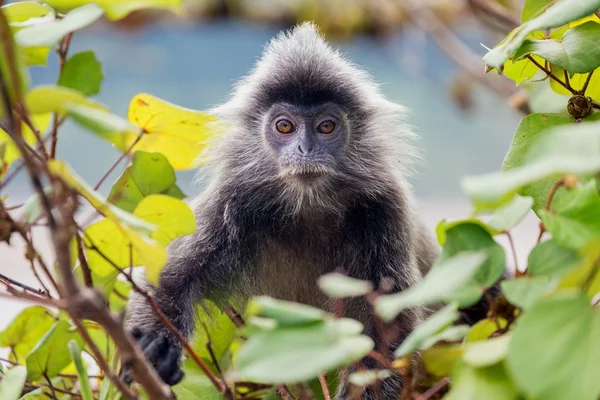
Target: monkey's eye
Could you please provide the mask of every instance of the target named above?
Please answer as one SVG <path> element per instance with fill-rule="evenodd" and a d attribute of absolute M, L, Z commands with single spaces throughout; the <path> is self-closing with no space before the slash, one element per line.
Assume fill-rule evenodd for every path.
<path fill-rule="evenodd" d="M 318 125 L 317 129 L 320 133 L 327 134 L 332 133 L 335 128 L 335 124 L 332 120 L 327 120 L 322 122 Z"/>
<path fill-rule="evenodd" d="M 293 132 L 294 130 L 294 126 L 291 121 L 284 119 L 280 119 L 282 120 L 277 121 L 276 126 L 277 131 L 283 134 L 289 134 Z"/>

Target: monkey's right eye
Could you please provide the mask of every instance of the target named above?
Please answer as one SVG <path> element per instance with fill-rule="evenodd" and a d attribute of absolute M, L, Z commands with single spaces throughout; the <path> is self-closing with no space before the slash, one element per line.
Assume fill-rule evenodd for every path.
<path fill-rule="evenodd" d="M 293 132 L 294 130 L 294 126 L 291 121 L 284 119 L 280 119 L 282 120 L 277 121 L 276 126 L 277 131 L 283 134 L 289 134 Z"/>

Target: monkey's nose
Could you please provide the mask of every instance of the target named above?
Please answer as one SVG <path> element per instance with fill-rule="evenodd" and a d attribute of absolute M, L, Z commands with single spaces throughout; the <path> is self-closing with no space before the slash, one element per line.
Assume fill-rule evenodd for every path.
<path fill-rule="evenodd" d="M 302 155 L 306 155 L 312 152 L 313 148 L 313 146 L 310 140 L 303 140 L 298 143 L 297 149 L 298 153 Z"/>

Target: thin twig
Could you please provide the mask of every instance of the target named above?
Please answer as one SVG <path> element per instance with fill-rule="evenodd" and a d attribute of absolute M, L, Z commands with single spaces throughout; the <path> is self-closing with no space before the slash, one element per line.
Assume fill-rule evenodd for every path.
<path fill-rule="evenodd" d="M 30 292 L 37 295 L 46 295 L 47 293 L 48 292 L 41 289 L 37 289 L 17 281 L 3 274 L 0 274 L 0 281 L 5 281 L 6 284 L 8 284 L 19 287 L 26 291 Z"/>
<path fill-rule="evenodd" d="M 110 174 L 123 159 L 128 156 L 133 148 L 139 141 L 143 136 L 144 132 L 141 128 L 140 132 L 132 144 L 127 148 L 125 152 L 120 155 L 117 159 L 108 169 L 105 173 L 96 184 L 94 187 L 94 190 L 98 190 L 98 189 L 107 178 Z"/>
<path fill-rule="evenodd" d="M 534 59 L 531 55 L 527 55 L 526 57 L 537 67 L 541 70 L 549 77 L 565 88 L 567 90 L 573 94 L 577 93 L 578 92 L 569 85 L 564 82 L 555 75 L 549 69 L 542 65 Z"/>
<path fill-rule="evenodd" d="M 480 57 L 474 54 L 470 48 L 460 39 L 425 5 L 422 2 L 414 0 L 408 0 L 402 3 L 408 12 L 408 17 L 422 30 L 427 33 L 444 53 L 453 61 L 471 76 L 482 84 L 502 95 L 508 96 L 514 93 L 514 88 L 502 80 L 491 79 L 481 72 L 484 70 L 477 67 L 482 64 Z"/>
<path fill-rule="evenodd" d="M 133 400 L 138 399 L 137 395 L 131 391 L 119 377 L 115 375 L 105 359 L 103 355 L 94 342 L 85 328 L 81 321 L 75 318 L 73 320 L 84 340 L 94 355 L 94 358 L 101 369 L 108 377 L 111 381 L 127 399 Z"/>
<path fill-rule="evenodd" d="M 427 400 L 431 399 L 434 395 L 445 387 L 449 382 L 449 378 L 445 377 L 446 378 L 443 378 L 425 392 L 416 398 L 415 400 Z"/>
<path fill-rule="evenodd" d="M 319 382 L 320 382 L 324 397 L 325 400 L 330 400 L 332 399 L 328 385 L 327 378 L 326 374 L 320 374 L 318 378 L 319 378 Z"/>
<path fill-rule="evenodd" d="M 591 78 L 595 70 L 594 70 L 589 73 L 583 86 L 580 92 L 584 95 L 588 87 L 591 80 Z"/>
<path fill-rule="evenodd" d="M 507 236 L 511 250 L 513 257 L 513 259 L 514 265 L 517 271 L 519 270 L 518 263 L 517 255 L 515 246 L 511 233 L 507 231 L 502 232 Z"/>
<path fill-rule="evenodd" d="M 488 0 L 468 0 L 469 4 L 474 11 L 480 11 L 486 15 L 491 17 L 495 20 L 499 21 L 504 25 L 504 29 L 508 31 L 512 30 L 520 25 L 519 19 L 511 14 L 499 4 L 487 1 Z"/>
<path fill-rule="evenodd" d="M 278 385 L 276 386 L 277 390 L 277 395 L 278 395 L 284 400 L 296 400 L 296 399 L 287 387 L 288 386 L 281 384 L 283 385 Z"/>
<path fill-rule="evenodd" d="M 564 186 L 566 182 L 564 178 L 554 184 L 551 188 L 548 194 L 545 206 L 545 211 L 550 211 L 552 201 L 557 191 L 560 187 Z M 540 231 L 537 239 L 537 243 L 540 243 L 541 240 L 543 235 L 546 230 L 544 225 L 541 221 L 540 226 Z"/>
<path fill-rule="evenodd" d="M 43 374 L 43 375 L 51 391 L 52 397 L 53 399 L 57 399 L 56 395 L 56 391 L 50 379 L 46 373 Z"/>

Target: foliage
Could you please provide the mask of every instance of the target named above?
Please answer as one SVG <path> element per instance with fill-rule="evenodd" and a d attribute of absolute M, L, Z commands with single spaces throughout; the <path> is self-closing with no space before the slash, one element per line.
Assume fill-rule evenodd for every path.
<path fill-rule="evenodd" d="M 179 399 L 258 398 L 270 399 L 309 390 L 317 399 L 323 397 L 317 378 L 327 372 L 331 388 L 338 369 L 369 357 L 379 361 L 375 369 L 351 372 L 349 380 L 354 386 L 372 386 L 394 374 L 413 376 L 411 358 L 423 363 L 425 378 L 413 392 L 430 388 L 447 399 L 597 399 L 600 394 L 599 363 L 600 225 L 600 114 L 593 111 L 600 108 L 600 35 L 599 0 L 525 0 L 521 24 L 483 58 L 488 66 L 519 84 L 541 74 L 547 77 L 534 85 L 548 85 L 559 94 L 567 94 L 564 113 L 536 113 L 523 117 L 499 172 L 463 178 L 462 187 L 474 204 L 473 214 L 459 221 L 440 221 L 436 233 L 443 252 L 423 281 L 398 294 L 382 294 L 373 284 L 332 272 L 314 282 L 334 302 L 336 314 L 263 296 L 251 299 L 239 318 L 231 307 L 207 306 L 211 318 L 200 318 L 184 367 L 185 379 L 172 390 Z M 131 99 L 126 119 L 111 112 L 107 106 L 89 97 L 100 93 L 104 75 L 101 62 L 91 50 L 69 55 L 69 45 L 75 32 L 103 18 L 113 22 L 141 8 L 162 8 L 180 12 L 182 0 L 126 0 L 122 1 L 48 0 L 44 3 L 26 1 L 2 6 L 0 16 L 0 124 L 0 191 L 25 167 L 36 191 L 24 204 L 8 207 L 11 198 L 0 197 L 0 241 L 19 235 L 29 241 L 25 257 L 43 278 L 40 291 L 0 275 L 10 294 L 40 304 L 24 309 L 0 335 L 0 346 L 11 354 L 0 366 L 0 399 L 80 397 L 84 399 L 169 398 L 159 380 L 147 374 L 137 387 L 123 388 L 116 374 L 120 356 L 136 357 L 118 318 L 108 311 L 121 312 L 131 291 L 146 294 L 131 280 L 131 270 L 142 268 L 154 284 L 167 260 L 166 245 L 196 230 L 194 215 L 177 183 L 176 171 L 194 168 L 206 161 L 204 149 L 223 129 L 218 118 L 203 111 L 186 109 L 142 92 Z M 129 162 L 105 198 L 97 192 L 108 174 L 92 187 L 55 154 L 61 127 L 66 119 L 118 149 Z M 541 231 L 526 263 L 514 277 L 504 280 L 486 318 L 472 326 L 457 324 L 460 308 L 477 303 L 505 272 L 508 257 L 496 238 L 509 233 L 531 211 L 540 217 Z M 375 348 L 360 322 L 342 316 L 344 299 L 362 297 L 375 311 L 383 327 L 400 313 L 425 304 L 435 309 L 393 352 Z M 62 67 L 56 81 L 30 88 L 26 67 L 46 65 L 50 51 L 57 50 Z M 46 264 L 28 235 L 32 227 L 41 224 L 51 231 L 57 256 L 54 265 Z M 73 217 L 79 202 L 87 202 L 94 210 L 86 224 L 76 223 Z M 99 375 L 90 375 L 91 365 L 100 370 Z"/>

